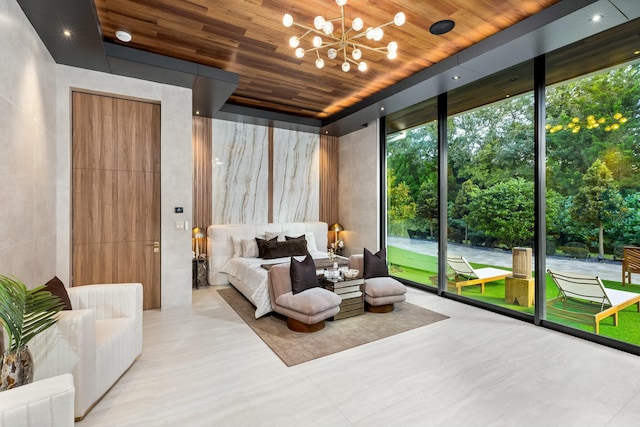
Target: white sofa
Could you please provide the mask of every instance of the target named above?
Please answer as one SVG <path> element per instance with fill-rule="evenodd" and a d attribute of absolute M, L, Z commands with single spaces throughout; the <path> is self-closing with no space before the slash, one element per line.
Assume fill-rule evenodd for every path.
<path fill-rule="evenodd" d="M 12 389 L 4 391 L 0 394 L 0 427 L 14 427 L 18 426 L 31 427 L 44 427 L 48 426 L 63 427 L 70 427 L 74 425 L 74 393 L 73 378 L 70 373 L 38 381 Z"/>
<path fill-rule="evenodd" d="M 56 325 L 35 337 L 29 344 L 34 361 L 34 381 L 67 373 L 72 373 L 75 390 L 74 413 L 76 420 L 82 419 L 94 405 L 126 371 L 142 351 L 142 285 L 138 283 L 110 284 L 80 286 L 67 289 L 73 310 L 63 311 Z"/>

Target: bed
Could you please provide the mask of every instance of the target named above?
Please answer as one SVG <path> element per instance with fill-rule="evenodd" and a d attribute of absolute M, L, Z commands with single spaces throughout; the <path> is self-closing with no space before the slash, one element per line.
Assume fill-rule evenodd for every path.
<path fill-rule="evenodd" d="M 240 224 L 212 225 L 207 228 L 208 264 L 209 284 L 214 285 L 230 284 L 240 291 L 256 308 L 254 317 L 258 318 L 271 312 L 272 308 L 267 285 L 267 270 L 262 265 L 290 262 L 290 257 L 267 259 L 257 258 L 257 253 L 253 253 L 251 243 L 257 237 L 264 238 L 267 232 L 270 236 L 276 233 L 281 241 L 285 236 L 296 237 L 304 234 L 307 241 L 307 248 L 314 259 L 327 259 L 327 222 L 305 222 L 303 223 L 276 223 L 252 225 Z M 305 256 L 295 257 L 300 260 Z"/>

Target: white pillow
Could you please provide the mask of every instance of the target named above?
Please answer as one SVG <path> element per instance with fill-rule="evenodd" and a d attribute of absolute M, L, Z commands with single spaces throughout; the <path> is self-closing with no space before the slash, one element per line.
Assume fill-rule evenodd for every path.
<path fill-rule="evenodd" d="M 318 251 L 316 242 L 314 234 L 310 232 L 306 232 L 308 233 L 305 233 L 305 239 L 307 242 L 307 250 L 311 253 L 317 252 Z"/>
<path fill-rule="evenodd" d="M 258 246 L 256 241 L 254 237 L 254 239 L 242 239 L 241 243 L 242 249 L 242 257 L 247 258 L 257 258 L 259 254 Z"/>
<path fill-rule="evenodd" d="M 270 240 L 274 238 L 275 237 L 277 237 L 277 241 L 282 242 L 286 240 L 285 236 L 290 234 L 291 232 L 290 231 L 274 232 L 266 231 L 265 234 L 265 238 L 266 240 Z"/>
<path fill-rule="evenodd" d="M 242 255 L 242 239 L 238 237 L 232 237 L 233 249 L 233 256 L 236 257 L 241 257 Z"/>

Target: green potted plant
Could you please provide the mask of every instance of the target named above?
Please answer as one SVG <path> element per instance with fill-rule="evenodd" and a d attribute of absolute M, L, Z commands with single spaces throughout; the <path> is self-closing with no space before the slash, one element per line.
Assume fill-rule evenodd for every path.
<path fill-rule="evenodd" d="M 27 345 L 36 335 L 54 325 L 63 306 L 59 297 L 53 295 L 42 286 L 29 290 L 24 283 L 16 278 L 0 275 L 0 318 L 8 338 L 7 347 L 2 358 L 0 391 L 10 389 L 33 381 L 33 367 L 32 358 Z"/>

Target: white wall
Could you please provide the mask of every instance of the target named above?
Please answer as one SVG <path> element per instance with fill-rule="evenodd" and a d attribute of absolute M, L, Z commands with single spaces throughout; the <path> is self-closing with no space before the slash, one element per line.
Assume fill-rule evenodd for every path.
<path fill-rule="evenodd" d="M 31 287 L 43 284 L 56 274 L 56 178 L 55 63 L 22 11 L 16 2 L 3 0 L 0 4 L 0 222 L 0 274 L 14 275 Z"/>
<path fill-rule="evenodd" d="M 365 247 L 373 252 L 378 251 L 380 243 L 379 228 L 380 200 L 378 186 L 380 181 L 379 160 L 379 128 L 377 120 L 368 124 L 368 127 L 346 135 L 340 138 L 339 147 L 339 220 L 345 229 L 340 235 L 345 243 L 345 254 L 362 253 Z"/>
<path fill-rule="evenodd" d="M 57 83 L 57 156 L 58 160 L 57 183 L 57 255 L 57 275 L 68 284 L 71 268 L 71 97 L 72 89 L 99 92 L 124 97 L 160 102 L 161 106 L 161 278 L 162 285 L 161 300 L 162 308 L 191 305 L 191 279 L 192 167 L 192 107 L 191 90 L 183 88 L 77 68 L 63 65 L 56 65 Z M 190 221 L 186 231 L 177 231 L 174 226 L 175 221 Z M 174 214 L 174 207 L 184 207 L 184 214 Z"/>

